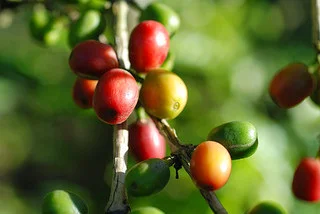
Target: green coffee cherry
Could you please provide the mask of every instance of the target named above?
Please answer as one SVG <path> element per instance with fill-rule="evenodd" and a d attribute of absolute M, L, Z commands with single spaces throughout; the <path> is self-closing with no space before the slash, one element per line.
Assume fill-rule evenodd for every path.
<path fill-rule="evenodd" d="M 45 32 L 43 40 L 45 45 L 50 46 L 57 44 L 62 38 L 66 30 L 65 26 L 67 25 L 68 21 L 69 20 L 65 17 L 59 17 L 52 20 L 46 32 Z"/>
<path fill-rule="evenodd" d="M 50 23 L 52 18 L 50 14 L 47 10 L 44 5 L 40 4 L 38 4 L 34 6 L 29 24 L 29 26 L 30 32 L 34 39 L 38 40 L 39 41 L 43 41 L 44 37 L 45 34 L 48 29 Z"/>
<path fill-rule="evenodd" d="M 141 12 L 140 21 L 140 22 L 146 20 L 154 20 L 159 22 L 163 24 L 171 36 L 172 36 L 176 33 L 180 26 L 180 19 L 178 15 L 173 9 L 166 5 L 162 3 L 156 2 L 154 2 L 149 5 Z"/>
<path fill-rule="evenodd" d="M 239 159 L 247 157 L 252 155 L 256 151 L 258 143 L 257 133 L 255 127 L 251 123 L 247 122 L 237 121 L 226 123 L 212 129 L 208 135 L 207 140 L 215 141 L 221 144 L 228 150 L 230 154 L 232 159 Z"/>
<path fill-rule="evenodd" d="M 175 55 L 170 51 L 169 51 L 167 56 L 165 60 L 161 66 L 161 68 L 166 69 L 164 70 L 172 71 L 173 67 L 174 69 Z"/>
<path fill-rule="evenodd" d="M 247 214 L 286 214 L 286 211 L 278 204 L 274 202 L 269 201 L 265 201 L 258 204 L 250 210 Z"/>
<path fill-rule="evenodd" d="M 134 209 L 131 211 L 131 214 L 165 214 L 165 213 L 157 208 L 153 207 L 144 207 L 140 208 Z"/>
<path fill-rule="evenodd" d="M 54 190 L 46 195 L 43 202 L 42 207 L 42 214 L 87 214 L 88 210 L 87 206 L 81 198 L 73 193 L 67 192 L 63 190 Z"/>
<path fill-rule="evenodd" d="M 88 10 L 81 15 L 79 19 L 74 22 L 70 27 L 70 31 L 68 37 L 69 44 L 71 48 L 73 47 L 80 42 L 87 40 L 94 39 L 92 40 L 97 40 L 99 36 L 104 30 L 106 26 L 106 22 L 102 13 L 96 10 Z"/>
<path fill-rule="evenodd" d="M 136 197 L 141 196 L 147 196 L 156 193 L 160 191 L 165 187 L 168 182 L 170 177 L 170 173 L 169 166 L 167 162 L 161 159 L 153 158 L 155 159 L 149 159 L 136 164 L 127 172 L 126 179 L 125 183 L 127 188 L 128 194 Z"/>

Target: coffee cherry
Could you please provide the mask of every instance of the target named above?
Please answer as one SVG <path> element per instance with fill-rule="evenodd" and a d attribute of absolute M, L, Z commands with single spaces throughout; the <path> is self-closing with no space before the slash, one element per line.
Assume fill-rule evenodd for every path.
<path fill-rule="evenodd" d="M 77 44 L 86 40 L 97 40 L 99 36 L 104 30 L 106 26 L 106 21 L 104 18 L 103 13 L 102 15 L 99 11 L 93 10 L 88 10 L 81 15 L 79 19 L 72 23 L 70 27 L 70 31 L 68 37 L 69 44 L 72 48 Z"/>
<path fill-rule="evenodd" d="M 148 196 L 157 193 L 163 189 L 169 181 L 170 175 L 169 164 L 168 166 L 167 162 L 161 159 L 149 159 L 136 164 L 127 172 L 125 183 L 129 195 L 137 197 L 142 196 Z"/>
<path fill-rule="evenodd" d="M 139 120 L 129 125 L 129 148 L 131 153 L 138 162 L 152 158 L 164 158 L 166 153 L 166 142 L 163 136 L 159 132 L 152 120 L 148 119 L 142 119 L 144 120 Z"/>
<path fill-rule="evenodd" d="M 300 103 L 307 97 L 312 93 L 314 87 L 314 83 L 312 75 L 308 71 L 308 67 L 301 63 L 294 63 L 287 66 L 278 72 L 273 78 L 270 84 L 269 91 L 270 95 L 273 100 L 279 107 L 284 108 L 290 108 Z"/>
<path fill-rule="evenodd" d="M 225 185 L 229 178 L 231 171 L 231 158 L 229 153 L 224 146 L 216 142 L 212 141 L 205 141 L 198 145 L 194 151 L 191 158 L 190 165 L 190 169 L 192 177 L 198 187 L 209 191 L 216 190 L 220 188 Z"/>
<path fill-rule="evenodd" d="M 180 19 L 177 13 L 171 8 L 165 4 L 157 2 L 153 2 L 145 8 L 142 12 L 140 17 L 140 21 L 150 20 L 154 20 L 160 22 L 167 30 L 171 36 L 179 29 L 180 25 Z"/>
<path fill-rule="evenodd" d="M 287 212 L 283 209 L 281 205 L 272 201 L 266 201 L 262 202 L 253 207 L 248 213 L 249 214 L 286 214 Z"/>
<path fill-rule="evenodd" d="M 112 69 L 105 73 L 100 79 L 96 87 L 93 99 L 93 107 L 99 119 L 109 124 L 119 124 L 125 121 L 130 115 L 133 111 L 137 103 L 139 94 L 139 90 L 136 81 L 132 75 L 128 71 L 121 69 Z"/>
<path fill-rule="evenodd" d="M 232 159 L 238 159 L 247 157 L 252 155 L 256 150 L 258 145 L 257 133 L 255 127 L 251 123 L 242 121 L 231 121 L 233 122 L 226 123 L 212 129 L 209 134 L 206 140 L 215 141 L 221 144 L 228 150 L 230 154 Z"/>
<path fill-rule="evenodd" d="M 114 50 L 111 45 L 104 44 L 94 40 L 89 40 L 78 44 L 72 51 L 69 58 L 69 65 L 73 72 L 79 76 L 88 79 L 98 79 L 106 72 L 111 69 L 119 67 L 118 60 L 116 54 Z"/>
<path fill-rule="evenodd" d="M 56 190 L 47 194 L 44 199 L 42 206 L 42 214 L 73 214 L 77 213 L 82 214 L 87 214 L 88 212 L 88 207 L 80 197 L 73 193 L 68 192 L 61 190 Z"/>
<path fill-rule="evenodd" d="M 133 30 L 130 36 L 129 45 L 129 58 L 133 69 L 140 73 L 147 73 L 152 69 L 159 68 L 166 58 L 169 50 L 169 35 L 167 31 L 164 26 L 160 23 L 152 20 L 147 20 L 149 21 L 144 21 L 137 25 Z"/>
<path fill-rule="evenodd" d="M 30 32 L 34 39 L 35 39 L 42 42 L 45 34 L 51 21 L 52 17 L 49 11 L 41 4 L 38 4 L 34 6 L 32 13 L 31 18 L 29 22 L 29 26 Z"/>
<path fill-rule="evenodd" d="M 66 17 L 60 16 L 62 17 L 57 17 L 52 19 L 44 35 L 44 36 L 43 40 L 45 45 L 50 46 L 56 45 L 58 42 L 63 41 L 63 36 L 66 32 L 66 27 L 69 21 Z"/>
<path fill-rule="evenodd" d="M 67 18 L 63 16 L 55 17 L 42 5 L 38 4 L 34 6 L 30 21 L 29 22 L 29 26 L 30 32 L 33 38 L 38 41 L 47 46 L 51 46 L 55 45 L 60 41 L 61 41 L 66 30 L 65 26 L 67 26 L 68 22 Z"/>
<path fill-rule="evenodd" d="M 93 97 L 96 86 L 98 82 L 98 80 L 90 80 L 77 77 L 77 78 L 73 86 L 72 96 L 75 103 L 81 108 L 87 109 L 92 107 Z"/>
<path fill-rule="evenodd" d="M 165 214 L 165 213 L 157 208 L 153 207 L 140 207 L 142 208 L 133 209 L 131 212 L 131 214 Z"/>
<path fill-rule="evenodd" d="M 311 158 L 303 158 L 296 169 L 295 173 L 294 174 L 292 186 L 292 190 L 294 194 L 298 199 L 311 202 L 316 202 L 320 201 L 320 160 L 317 158 L 313 158 L 309 157 Z"/>
<path fill-rule="evenodd" d="M 183 81 L 179 76 L 174 73 L 167 71 L 163 69 L 156 69 L 148 73 L 142 85 L 140 92 L 140 100 L 143 106 L 148 113 L 156 117 L 163 119 L 172 119 L 176 117 L 181 113 L 185 106 L 187 101 L 187 88 Z"/>

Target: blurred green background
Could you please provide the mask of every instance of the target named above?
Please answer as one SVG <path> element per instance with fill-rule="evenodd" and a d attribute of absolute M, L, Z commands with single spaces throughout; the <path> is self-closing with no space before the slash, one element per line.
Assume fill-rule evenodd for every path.
<path fill-rule="evenodd" d="M 268 94 L 268 84 L 275 73 L 290 62 L 303 62 L 310 65 L 314 62 L 315 54 L 312 43 L 311 1 L 291 0 L 191 0 L 176 1 L 166 0 L 161 1 L 173 7 L 181 17 L 181 30 L 171 39 L 171 51 L 176 54 L 176 63 L 173 70 L 184 80 L 188 88 L 189 98 L 186 108 L 178 118 L 170 122 L 184 143 L 198 144 L 204 140 L 211 129 L 223 123 L 235 120 L 244 120 L 253 123 L 258 130 L 259 144 L 257 152 L 247 159 L 233 161 L 232 172 L 229 182 L 217 192 L 219 198 L 230 214 L 242 214 L 260 201 L 271 200 L 278 202 L 291 214 L 320 214 L 320 204 L 305 203 L 294 198 L 291 192 L 291 184 L 294 171 L 301 158 L 305 156 L 315 156 L 319 144 L 316 138 L 320 133 L 320 109 L 308 99 L 296 107 L 289 110 L 282 110 L 273 104 Z M 28 4 L 12 10 L 3 10 L 0 14 L 0 214 L 33 214 L 40 213 L 42 200 L 46 193 L 55 189 L 64 189 L 77 193 L 88 202 L 91 214 L 102 213 L 109 197 L 112 163 L 112 127 L 99 121 L 92 110 L 81 110 L 71 100 L 71 90 L 75 77 L 68 67 L 69 48 L 65 41 L 54 47 L 47 48 L 33 40 L 29 34 L 28 23 L 32 7 Z M 164 190 L 153 196 L 142 198 L 129 198 L 132 208 L 150 205 L 161 209 L 168 214 L 202 214 L 211 213 L 209 208 L 185 172 L 180 171 L 180 179 L 176 180 L 172 169 L 172 178 Z M 134 164 L 132 157 L 129 157 L 129 166 Z"/>

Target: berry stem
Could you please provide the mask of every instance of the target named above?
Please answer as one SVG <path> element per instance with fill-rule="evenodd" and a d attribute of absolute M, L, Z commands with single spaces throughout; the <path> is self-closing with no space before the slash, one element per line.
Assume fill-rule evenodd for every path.
<path fill-rule="evenodd" d="M 138 120 L 142 121 L 140 120 L 146 120 L 148 116 L 147 115 L 143 107 L 138 107 L 136 111 Z"/>
<path fill-rule="evenodd" d="M 152 118 L 153 120 L 160 131 L 167 139 L 167 141 L 170 147 L 172 153 L 176 155 L 179 158 L 182 165 L 185 170 L 189 175 L 191 178 L 190 167 L 190 162 L 192 151 L 194 150 L 194 146 L 192 145 L 182 145 L 174 129 L 170 127 L 170 126 L 167 121 L 163 119 L 161 120 L 157 118 L 153 117 Z M 208 191 L 201 189 L 200 188 L 200 192 L 209 205 L 212 211 L 217 214 L 226 214 L 228 213 L 219 200 L 213 191 Z"/>
<path fill-rule="evenodd" d="M 110 196 L 105 210 L 105 214 L 126 214 L 130 212 L 130 206 L 128 200 L 124 183 L 125 183 L 125 177 L 127 169 L 128 138 L 129 136 L 128 129 L 128 125 L 126 121 L 124 123 L 120 124 L 114 126 L 113 143 L 113 176 L 111 186 Z M 129 69 L 130 65 L 128 54 L 128 41 L 127 20 L 128 10 L 129 10 L 126 0 L 118 0 L 112 3 L 112 8 L 114 16 L 115 40 L 115 48 L 118 58 L 120 67 L 125 69 Z"/>
<path fill-rule="evenodd" d="M 164 162 L 165 160 L 168 165 L 168 166 L 172 167 L 170 166 L 174 165 L 176 160 L 174 159 L 177 157 L 173 156 L 168 156 L 164 158 L 163 157 Z"/>

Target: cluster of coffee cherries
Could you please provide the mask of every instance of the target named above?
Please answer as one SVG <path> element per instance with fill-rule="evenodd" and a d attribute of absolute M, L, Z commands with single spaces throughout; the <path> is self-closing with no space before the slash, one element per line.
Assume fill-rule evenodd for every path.
<path fill-rule="evenodd" d="M 164 4 L 153 2 L 141 12 L 140 21 L 131 32 L 129 40 L 129 51 L 130 69 L 126 69 L 120 66 L 117 55 L 112 44 L 107 44 L 99 41 L 93 37 L 82 37 L 75 41 L 76 45 L 72 49 L 69 59 L 69 65 L 76 77 L 72 94 L 74 102 L 83 109 L 93 109 L 99 119 L 107 124 L 116 125 L 124 123 L 135 111 L 137 115 L 136 120 L 129 125 L 129 150 L 138 163 L 128 170 L 125 183 L 128 194 L 135 197 L 148 196 L 159 192 L 165 187 L 170 178 L 170 167 L 177 164 L 176 154 L 166 157 L 166 141 L 157 128 L 153 119 L 164 119 L 168 120 L 176 118 L 183 110 L 186 105 L 188 96 L 187 87 L 181 78 L 171 71 L 172 65 L 172 55 L 169 51 L 170 47 L 170 39 L 176 32 L 180 23 L 179 18 L 173 10 Z M 195 184 L 200 188 L 209 191 L 220 189 L 227 183 L 231 172 L 232 160 L 249 157 L 256 151 L 258 144 L 257 131 L 251 123 L 242 121 L 232 121 L 213 128 L 205 141 L 194 147 L 190 153 L 190 172 Z M 50 201 L 44 204 L 44 210 L 59 210 L 60 195 L 70 198 L 74 198 L 73 194 L 58 190 L 48 194 L 44 201 Z M 164 213 L 153 207 L 140 208 L 137 213 L 159 214 Z M 78 200 L 69 200 L 67 204 Z M 83 213 L 87 213 L 87 209 L 83 209 Z M 58 205 L 52 209 L 52 204 Z M 78 32 L 84 32 L 78 29 Z"/>
<path fill-rule="evenodd" d="M 109 4 L 104 0 L 59 0 L 55 1 L 45 1 L 44 3 L 34 4 L 32 12 L 29 22 L 29 27 L 30 33 L 33 39 L 46 46 L 53 46 L 63 42 L 67 39 L 68 46 L 72 48 L 80 42 L 90 39 L 97 40 L 103 33 L 107 27 L 104 13 Z"/>
<path fill-rule="evenodd" d="M 320 101 L 320 72 L 319 68 L 314 69 L 313 73 L 311 72 L 312 68 L 302 63 L 291 63 L 279 71 L 273 78 L 270 83 L 269 89 L 269 93 L 272 99 L 279 107 L 287 109 L 295 106 L 299 104 L 309 96 L 315 104 L 319 105 Z M 316 158 L 310 157 L 306 157 L 301 160 L 294 173 L 292 185 L 292 191 L 297 198 L 305 201 L 314 202 L 320 201 L 320 148 Z"/>
<path fill-rule="evenodd" d="M 251 123 L 243 121 L 234 121 L 230 122 L 227 122 L 212 129 L 209 133 L 206 140 L 198 145 L 191 151 L 190 170 L 192 178 L 197 186 L 204 190 L 211 191 L 218 190 L 226 184 L 231 174 L 232 160 L 245 158 L 251 156 L 256 150 L 258 146 L 258 141 L 256 129 Z M 140 162 L 135 165 L 127 172 L 126 181 L 127 190 L 129 194 L 136 197 L 147 196 L 157 193 L 163 189 L 169 181 L 170 175 L 169 167 L 175 164 L 174 155 L 163 159 L 151 157 Z"/>

